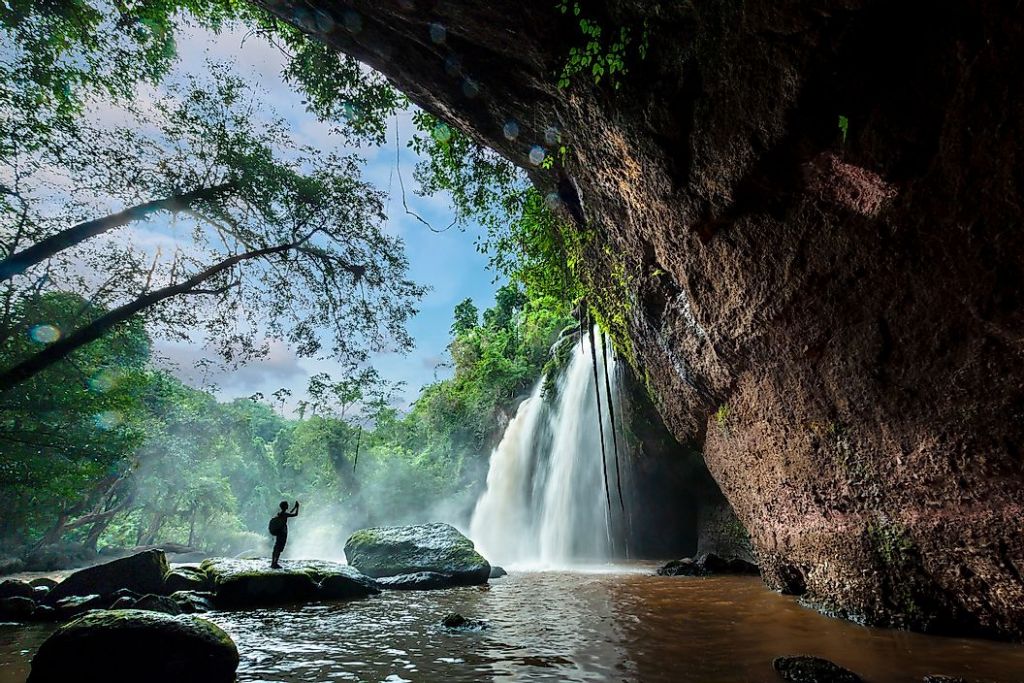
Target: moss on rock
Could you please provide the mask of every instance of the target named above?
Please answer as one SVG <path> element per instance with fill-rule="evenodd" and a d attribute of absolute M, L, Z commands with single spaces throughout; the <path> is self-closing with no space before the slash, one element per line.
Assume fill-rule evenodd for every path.
<path fill-rule="evenodd" d="M 135 610 L 94 611 L 62 626 L 43 643 L 33 660 L 29 683 L 53 683 L 71 680 L 103 681 L 107 683 L 126 683 L 144 680 L 148 683 L 179 683 L 192 680 L 207 683 L 227 683 L 234 681 L 239 659 L 237 648 L 228 634 L 211 622 L 191 616 L 171 616 L 160 613 Z"/>

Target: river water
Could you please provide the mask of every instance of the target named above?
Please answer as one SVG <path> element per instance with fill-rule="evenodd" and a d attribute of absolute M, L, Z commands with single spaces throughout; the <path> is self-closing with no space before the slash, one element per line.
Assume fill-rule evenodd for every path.
<path fill-rule="evenodd" d="M 811 654 L 826 657 L 859 673 L 867 682 L 920 682 L 925 674 L 961 675 L 972 681 L 1024 682 L 1024 646 L 977 640 L 945 638 L 863 627 L 821 615 L 798 605 L 794 599 L 768 592 L 756 577 L 679 578 L 652 576 L 653 566 L 644 565 L 587 572 L 515 572 L 486 586 L 427 592 L 388 592 L 364 601 L 239 612 L 216 612 L 206 616 L 233 635 L 241 654 L 239 682 L 406 681 L 634 681 L 759 683 L 777 681 L 769 663 L 780 654 Z M 22 683 L 27 675 L 31 656 L 50 628 L 2 626 L 0 630 L 0 683 Z M 451 610 L 488 623 L 482 631 L 447 631 L 438 622 Z"/>

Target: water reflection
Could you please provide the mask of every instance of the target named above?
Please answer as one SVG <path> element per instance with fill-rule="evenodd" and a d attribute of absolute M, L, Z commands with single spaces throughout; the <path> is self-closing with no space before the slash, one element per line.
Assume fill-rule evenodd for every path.
<path fill-rule="evenodd" d="M 373 599 L 351 603 L 246 612 L 221 612 L 207 615 L 236 638 L 242 657 L 239 682 L 288 683 L 300 681 L 545 681 L 760 682 L 777 680 L 769 665 L 780 654 L 812 654 L 827 657 L 861 674 L 867 682 L 920 682 L 925 674 L 960 675 L 972 680 L 1024 683 L 1024 646 L 984 641 L 931 637 L 903 632 L 872 629 L 825 617 L 800 607 L 793 599 L 767 592 L 756 578 L 655 578 L 647 566 L 641 571 L 515 573 L 484 587 L 420 593 L 389 592 Z M 0 628 L 0 683 L 23 682 L 31 653 L 46 635 L 46 629 Z M 448 631 L 439 625 L 444 614 L 451 611 L 489 623 L 485 631 Z"/>

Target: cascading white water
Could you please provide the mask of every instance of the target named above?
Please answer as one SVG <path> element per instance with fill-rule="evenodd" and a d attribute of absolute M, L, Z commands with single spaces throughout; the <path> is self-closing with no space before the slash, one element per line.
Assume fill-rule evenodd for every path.
<path fill-rule="evenodd" d="M 592 359 L 589 345 L 577 343 L 574 347 L 571 362 L 558 383 L 554 401 L 545 397 L 540 384 L 520 406 L 491 456 L 486 489 L 478 501 L 472 517 L 470 534 L 483 554 L 494 563 L 506 566 L 559 568 L 608 561 L 612 555 L 611 530 L 604 478 Z M 608 485 L 614 497 L 615 485 L 611 430 L 605 386 L 601 335 L 597 334 L 597 363 L 607 455 Z M 608 371 L 615 394 L 615 362 L 609 353 Z"/>

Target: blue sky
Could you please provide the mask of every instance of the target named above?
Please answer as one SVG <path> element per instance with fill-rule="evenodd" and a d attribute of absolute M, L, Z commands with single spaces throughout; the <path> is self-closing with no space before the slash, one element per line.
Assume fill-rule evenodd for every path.
<path fill-rule="evenodd" d="M 476 225 L 435 233 L 404 211 L 396 170 L 395 124 L 399 131 L 398 161 L 404 181 L 409 208 L 440 230 L 452 223 L 453 215 L 446 197 L 421 198 L 414 194 L 413 170 L 418 157 L 404 145 L 412 128 L 411 112 L 403 112 L 392 121 L 386 147 L 357 150 L 366 158 L 365 177 L 383 191 L 391 188 L 388 226 L 405 240 L 411 279 L 432 288 L 420 303 L 420 311 L 408 327 L 417 345 L 410 354 L 377 354 L 372 363 L 388 380 L 405 382 L 404 403 L 414 399 L 422 385 L 450 375 L 451 370 L 440 365 L 447 360 L 446 350 L 454 305 L 470 296 L 481 310 L 493 304 L 494 274 L 486 269 L 487 257 L 474 248 L 479 229 Z M 209 59 L 236 64 L 236 72 L 253 85 L 266 105 L 288 121 L 298 141 L 324 149 L 345 147 L 343 141 L 303 108 L 300 97 L 280 77 L 284 56 L 268 42 L 237 28 L 217 35 L 195 28 L 185 31 L 178 39 L 179 74 L 200 72 Z M 304 392 L 308 377 L 320 371 L 338 375 L 340 370 L 333 362 L 298 357 L 282 344 L 272 342 L 269 356 L 240 368 L 194 369 L 197 360 L 211 355 L 198 344 L 157 341 L 156 350 L 176 374 L 195 384 L 215 384 L 221 397 L 249 396 L 259 391 L 267 397 L 282 386 L 293 391 L 293 404 Z M 160 232 L 156 221 L 139 229 Z"/>

